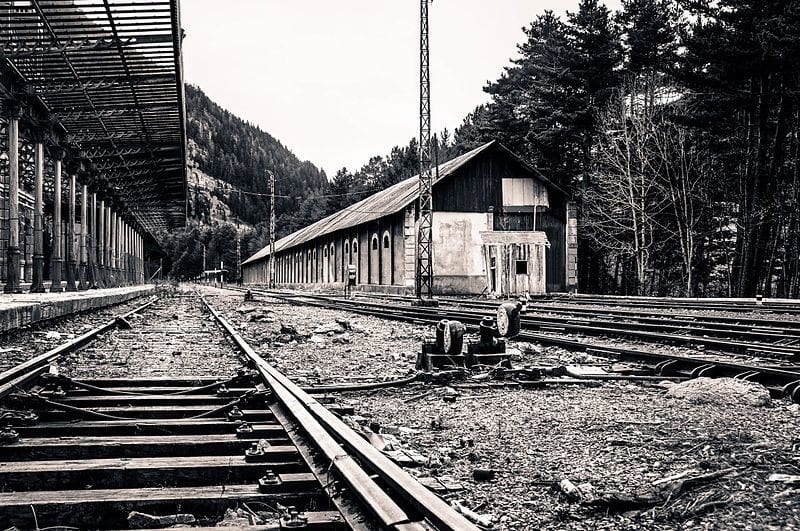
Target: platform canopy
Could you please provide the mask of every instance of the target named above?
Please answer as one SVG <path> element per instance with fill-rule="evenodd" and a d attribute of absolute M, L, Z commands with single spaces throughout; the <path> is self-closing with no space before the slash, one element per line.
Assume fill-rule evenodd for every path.
<path fill-rule="evenodd" d="M 65 145 L 78 151 L 87 175 L 119 200 L 148 233 L 185 224 L 186 154 L 185 111 L 181 54 L 181 33 L 178 0 L 0 0 L 0 97 L 23 99 L 34 123 L 41 123 Z"/>

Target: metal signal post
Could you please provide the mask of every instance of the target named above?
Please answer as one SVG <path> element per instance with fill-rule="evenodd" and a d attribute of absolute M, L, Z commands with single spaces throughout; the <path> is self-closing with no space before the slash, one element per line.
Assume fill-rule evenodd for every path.
<path fill-rule="evenodd" d="M 433 300 L 432 221 L 432 192 L 433 178 L 431 164 L 431 132 L 429 53 L 429 29 L 428 8 L 429 0 L 421 0 L 420 29 L 420 135 L 419 180 L 420 204 L 419 227 L 417 247 L 416 295 L 419 302 Z"/>

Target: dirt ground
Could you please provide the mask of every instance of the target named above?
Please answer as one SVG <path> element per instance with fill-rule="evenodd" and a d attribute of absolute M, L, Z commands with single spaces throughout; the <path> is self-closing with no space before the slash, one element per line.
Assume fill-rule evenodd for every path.
<path fill-rule="evenodd" d="M 596 387 L 555 385 L 539 389 L 455 389 L 419 382 L 392 389 L 343 393 L 342 401 L 354 405 L 359 418 L 350 419 L 380 431 L 395 448 L 421 453 L 421 463 L 409 471 L 420 478 L 438 478 L 453 489 L 441 495 L 491 520 L 495 529 L 800 529 L 800 476 L 800 452 L 800 406 L 782 398 L 759 407 L 737 403 L 697 403 L 667 396 L 665 387 L 650 383 L 607 382 Z M 432 335 L 431 328 L 265 299 L 244 303 L 241 292 L 206 290 L 211 299 L 259 352 L 302 386 L 396 379 L 412 374 L 421 339 Z M 537 345 L 524 345 L 526 354 L 516 363 L 535 366 L 583 363 L 612 364 L 609 360 Z M 714 391 L 724 399 L 724 389 Z"/>

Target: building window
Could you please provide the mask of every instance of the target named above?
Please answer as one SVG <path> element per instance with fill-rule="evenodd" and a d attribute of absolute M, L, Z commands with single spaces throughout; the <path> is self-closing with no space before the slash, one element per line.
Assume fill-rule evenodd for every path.
<path fill-rule="evenodd" d="M 383 240 L 383 247 L 384 249 L 388 249 L 390 246 L 390 242 L 389 237 L 388 235 L 384 235 Z"/>
<path fill-rule="evenodd" d="M 352 249 L 353 253 L 356 253 L 358 250 L 358 246 L 356 241 L 354 241 L 352 245 Z"/>
<path fill-rule="evenodd" d="M 345 254 L 349 253 L 349 243 L 346 242 L 344 248 L 344 250 Z"/>
<path fill-rule="evenodd" d="M 528 261 L 526 260 L 516 260 L 516 274 L 519 275 L 527 275 L 528 273 Z"/>
<path fill-rule="evenodd" d="M 549 207 L 548 197 L 546 188 L 541 184 L 532 178 L 502 178 L 502 184 L 503 206 L 507 208 L 510 207 L 527 207 L 531 208 L 535 206 L 542 207 Z"/>
<path fill-rule="evenodd" d="M 372 237 L 372 248 L 373 250 L 377 250 L 378 248 L 378 239 L 376 235 Z"/>

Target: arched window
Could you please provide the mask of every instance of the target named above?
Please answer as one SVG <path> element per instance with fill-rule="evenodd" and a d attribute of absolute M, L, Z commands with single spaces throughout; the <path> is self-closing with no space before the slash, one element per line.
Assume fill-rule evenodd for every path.
<path fill-rule="evenodd" d="M 383 238 L 383 247 L 384 249 L 388 249 L 390 246 L 390 242 L 388 234 L 385 234 Z"/>
<path fill-rule="evenodd" d="M 349 247 L 349 242 L 345 242 L 344 249 L 345 254 L 348 254 L 350 252 Z"/>
<path fill-rule="evenodd" d="M 353 253 L 356 253 L 358 250 L 358 246 L 356 241 L 354 239 L 352 246 Z"/>
<path fill-rule="evenodd" d="M 372 248 L 373 250 L 377 250 L 378 248 L 378 240 L 377 235 L 373 235 L 372 242 Z"/>
<path fill-rule="evenodd" d="M 329 248 L 325 247 L 323 249 L 323 257 L 327 257 L 328 255 L 328 249 Z"/>

